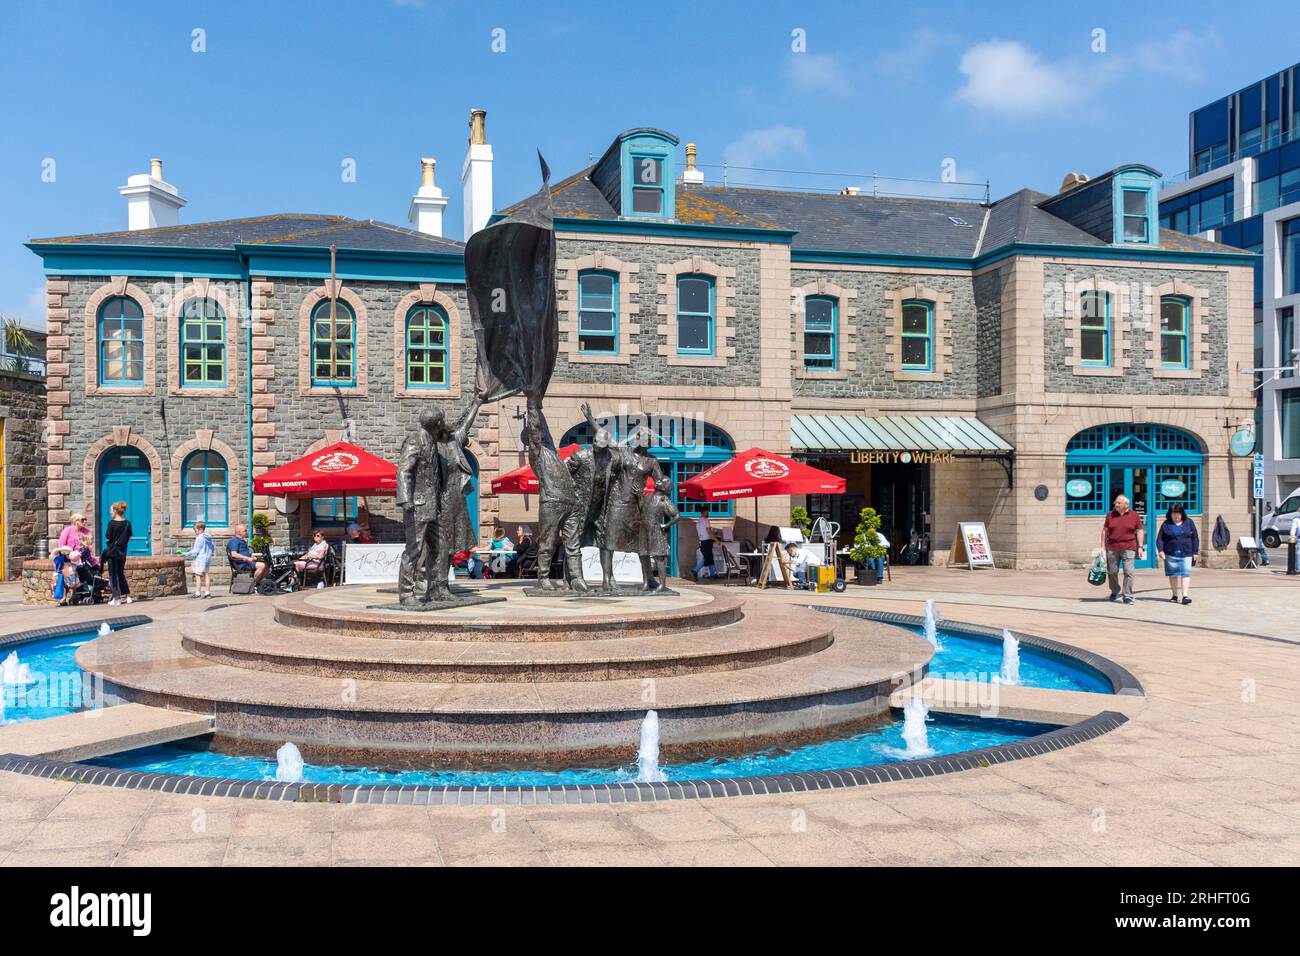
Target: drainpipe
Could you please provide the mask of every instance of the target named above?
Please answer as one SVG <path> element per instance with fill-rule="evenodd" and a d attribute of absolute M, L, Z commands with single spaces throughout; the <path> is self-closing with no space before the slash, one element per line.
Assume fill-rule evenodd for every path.
<path fill-rule="evenodd" d="M 248 273 L 248 263 L 245 259 L 245 300 L 246 314 L 244 320 L 246 324 L 246 413 L 247 435 L 247 523 L 251 534 L 253 514 L 253 409 L 252 366 L 252 335 L 253 331 L 251 277 Z"/>

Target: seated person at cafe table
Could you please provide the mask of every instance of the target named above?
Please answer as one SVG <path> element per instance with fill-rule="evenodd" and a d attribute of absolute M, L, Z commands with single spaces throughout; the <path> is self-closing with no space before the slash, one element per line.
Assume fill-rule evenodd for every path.
<path fill-rule="evenodd" d="M 503 528 L 498 527 L 495 531 L 490 546 L 491 555 L 489 563 L 489 569 L 494 576 L 506 576 L 518 558 L 513 543 L 507 536 Z"/>
<path fill-rule="evenodd" d="M 226 551 L 232 566 L 240 571 L 252 571 L 254 586 L 258 583 L 266 573 L 267 567 L 265 563 L 255 558 L 247 541 L 248 530 L 246 525 L 240 524 L 235 527 L 235 534 L 226 542 Z"/>
<path fill-rule="evenodd" d="M 313 535 L 313 543 L 301 557 L 293 562 L 299 581 L 306 570 L 319 570 L 329 551 L 329 546 L 322 531 L 316 530 Z"/>
<path fill-rule="evenodd" d="M 364 528 L 358 523 L 354 521 L 348 523 L 345 530 L 348 542 L 359 544 L 374 544 L 375 540 L 373 536 L 367 528 Z"/>

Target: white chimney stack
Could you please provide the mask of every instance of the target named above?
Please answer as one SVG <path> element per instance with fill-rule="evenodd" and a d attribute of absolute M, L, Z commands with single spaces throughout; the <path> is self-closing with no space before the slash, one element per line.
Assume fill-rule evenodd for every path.
<path fill-rule="evenodd" d="M 417 231 L 427 235 L 438 237 L 443 237 L 443 214 L 448 202 L 440 188 L 435 185 L 435 158 L 425 157 L 421 159 L 422 167 L 422 176 L 421 185 L 416 195 L 412 198 L 408 213 L 408 219 Z"/>
<path fill-rule="evenodd" d="M 686 168 L 682 175 L 683 182 L 687 184 L 704 184 L 704 174 L 697 166 L 697 148 L 695 143 L 688 143 L 685 148 Z"/>
<path fill-rule="evenodd" d="M 492 180 L 492 149 L 486 140 L 485 120 L 486 112 L 482 109 L 472 109 L 470 116 L 470 137 L 462 172 L 464 203 L 464 239 L 468 240 L 472 234 L 485 226 L 493 211 Z"/>
<path fill-rule="evenodd" d="M 133 175 L 129 177 L 126 185 L 119 187 L 119 193 L 128 200 L 128 230 L 133 231 L 179 225 L 179 209 L 187 204 L 174 186 L 163 179 L 162 159 L 154 158 L 151 162 L 151 173 Z"/>

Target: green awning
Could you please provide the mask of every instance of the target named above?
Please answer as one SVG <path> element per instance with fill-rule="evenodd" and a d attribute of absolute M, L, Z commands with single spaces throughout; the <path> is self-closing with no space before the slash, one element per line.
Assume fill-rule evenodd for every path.
<path fill-rule="evenodd" d="M 1004 455 L 1013 452 L 1013 447 L 977 418 L 964 416 L 891 415 L 885 416 L 829 415 L 793 415 L 791 425 L 791 448 L 796 451 L 855 451 L 859 450 L 906 451 L 916 450 L 991 455 Z"/>

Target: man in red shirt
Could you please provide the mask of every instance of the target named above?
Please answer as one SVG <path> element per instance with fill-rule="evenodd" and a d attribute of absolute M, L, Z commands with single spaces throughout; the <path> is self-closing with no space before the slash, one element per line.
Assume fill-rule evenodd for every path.
<path fill-rule="evenodd" d="M 1131 509 L 1129 499 L 1121 494 L 1115 500 L 1113 509 L 1107 514 L 1101 533 L 1101 545 L 1105 551 L 1111 602 L 1121 597 L 1119 574 L 1121 566 L 1123 571 L 1122 595 L 1124 604 L 1133 604 L 1133 573 L 1136 556 L 1145 551 L 1145 526 L 1142 516 Z"/>

